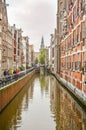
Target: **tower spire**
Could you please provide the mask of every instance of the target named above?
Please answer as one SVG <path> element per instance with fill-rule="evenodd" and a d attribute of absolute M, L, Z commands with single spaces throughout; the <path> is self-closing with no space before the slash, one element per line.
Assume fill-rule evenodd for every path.
<path fill-rule="evenodd" d="M 42 35 L 41 42 L 40 50 L 43 50 L 45 48 L 44 43 L 44 39 Z"/>

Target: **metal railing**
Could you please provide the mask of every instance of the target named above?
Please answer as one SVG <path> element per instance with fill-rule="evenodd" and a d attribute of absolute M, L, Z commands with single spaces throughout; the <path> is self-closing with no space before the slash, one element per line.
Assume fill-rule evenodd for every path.
<path fill-rule="evenodd" d="M 13 82 L 14 82 L 23 77 L 34 70 L 39 69 L 38 67 L 33 67 L 29 69 L 28 70 L 22 71 L 17 74 L 9 75 L 5 77 L 0 79 L 0 88 L 1 88 L 12 83 Z"/>

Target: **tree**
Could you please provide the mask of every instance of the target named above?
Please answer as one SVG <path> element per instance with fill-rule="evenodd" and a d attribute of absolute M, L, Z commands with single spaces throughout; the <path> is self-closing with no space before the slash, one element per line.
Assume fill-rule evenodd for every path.
<path fill-rule="evenodd" d="M 36 56 L 35 63 L 36 64 L 38 64 L 38 58 Z"/>
<path fill-rule="evenodd" d="M 41 64 L 45 64 L 45 50 L 43 50 L 45 49 L 41 50 L 40 55 L 40 62 Z"/>

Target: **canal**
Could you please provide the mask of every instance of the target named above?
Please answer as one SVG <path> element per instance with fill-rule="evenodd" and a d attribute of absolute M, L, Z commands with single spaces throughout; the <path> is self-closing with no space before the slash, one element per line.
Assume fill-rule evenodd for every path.
<path fill-rule="evenodd" d="M 32 78 L 30 82 L 28 82 L 24 88 L 21 91 L 14 99 L 6 108 L 1 114 L 0 112 L 0 130 L 86 130 L 86 112 L 84 108 L 72 97 L 72 95 L 67 92 L 67 90 L 58 83 L 54 77 L 47 75 L 48 76 L 43 76 L 37 75 Z"/>

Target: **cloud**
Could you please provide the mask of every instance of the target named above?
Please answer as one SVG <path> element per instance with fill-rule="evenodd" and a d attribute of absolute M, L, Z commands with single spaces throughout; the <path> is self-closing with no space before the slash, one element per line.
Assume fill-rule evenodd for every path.
<path fill-rule="evenodd" d="M 19 27 L 21 27 L 23 29 L 24 33 L 24 35 L 29 35 L 30 39 L 30 40 L 35 46 L 36 49 L 39 45 L 40 47 L 41 38 L 43 34 L 45 41 L 45 43 L 46 45 L 48 41 L 49 43 L 49 37 L 50 39 L 49 35 L 51 34 L 55 27 L 56 21 L 56 1 L 58 0 L 54 0 L 54 2 L 51 0 L 8 0 L 7 2 L 11 5 L 8 8 L 9 23 L 13 24 L 14 23 Z"/>

